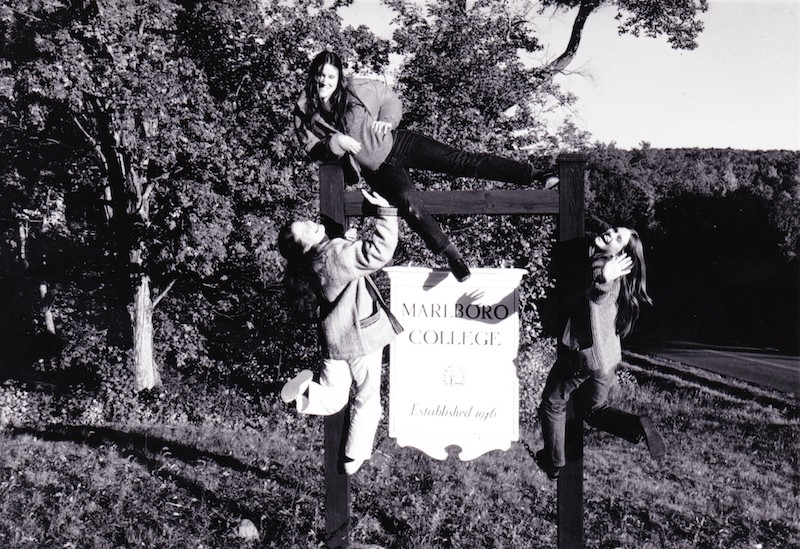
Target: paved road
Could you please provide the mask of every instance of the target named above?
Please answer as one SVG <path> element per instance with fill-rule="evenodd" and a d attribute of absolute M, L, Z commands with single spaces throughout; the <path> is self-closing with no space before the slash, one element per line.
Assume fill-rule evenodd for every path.
<path fill-rule="evenodd" d="M 713 346 L 688 342 L 674 341 L 641 343 L 631 347 L 631 351 L 662 357 L 695 367 L 732 377 L 761 386 L 800 396 L 800 357 L 779 354 L 768 351 L 748 348 Z"/>

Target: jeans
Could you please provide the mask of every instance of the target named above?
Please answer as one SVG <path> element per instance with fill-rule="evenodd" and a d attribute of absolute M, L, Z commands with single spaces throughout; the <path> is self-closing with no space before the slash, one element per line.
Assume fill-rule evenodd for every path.
<path fill-rule="evenodd" d="M 420 235 L 428 248 L 435 253 L 440 253 L 449 245 L 449 240 L 422 202 L 408 174 L 407 168 L 418 169 L 460 177 L 473 177 L 525 185 L 530 184 L 542 172 L 534 169 L 530 164 L 484 153 L 468 153 L 414 132 L 398 129 L 394 134 L 394 145 L 386 161 L 374 172 L 364 171 L 363 176 L 368 185 L 395 206 L 414 232 Z"/>
<path fill-rule="evenodd" d="M 591 426 L 627 440 L 633 443 L 639 442 L 643 434 L 639 416 L 606 405 L 610 388 L 614 378 L 613 370 L 605 374 L 601 372 L 587 370 L 579 352 L 567 351 L 560 354 L 558 360 L 549 373 L 543 392 L 539 413 L 545 452 L 555 467 L 563 467 L 566 463 L 566 415 L 567 403 L 572 395 L 575 418 L 584 421 Z"/>
<path fill-rule="evenodd" d="M 298 411 L 306 414 L 326 416 L 339 412 L 348 402 L 352 381 L 356 383 L 356 391 L 350 411 L 350 420 L 344 454 L 351 459 L 369 459 L 372 453 L 375 435 L 382 413 L 380 393 L 383 350 L 379 349 L 371 354 L 351 360 L 324 359 L 319 383 L 313 382 L 308 386 L 308 399 L 299 399 L 297 407 Z"/>

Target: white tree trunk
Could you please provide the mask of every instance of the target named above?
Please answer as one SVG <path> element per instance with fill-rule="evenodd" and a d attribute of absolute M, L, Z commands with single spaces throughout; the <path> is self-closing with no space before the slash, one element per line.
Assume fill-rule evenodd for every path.
<path fill-rule="evenodd" d="M 51 334 L 55 335 L 56 331 L 55 329 L 54 318 L 50 304 L 50 299 L 48 299 L 48 290 L 46 282 L 42 282 L 39 286 L 40 296 L 43 304 L 42 311 L 47 332 Z"/>
<path fill-rule="evenodd" d="M 145 389 L 151 389 L 161 384 L 161 378 L 153 354 L 153 330 L 152 319 L 153 309 L 148 276 L 142 275 L 134 300 L 132 313 L 133 333 L 133 357 L 134 379 L 134 390 L 138 392 Z"/>
<path fill-rule="evenodd" d="M 19 245 L 19 258 L 20 262 L 27 271 L 29 265 L 27 257 L 27 241 L 29 232 L 28 223 L 26 220 L 21 220 L 18 227 Z"/>

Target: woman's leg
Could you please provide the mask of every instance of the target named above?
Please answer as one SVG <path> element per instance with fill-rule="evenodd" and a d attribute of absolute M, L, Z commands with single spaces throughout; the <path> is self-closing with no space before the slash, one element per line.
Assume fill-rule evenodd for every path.
<path fill-rule="evenodd" d="M 364 173 L 364 179 L 371 188 L 383 196 L 392 204 L 399 209 L 401 215 L 406 221 L 413 231 L 420 235 L 428 248 L 436 254 L 444 254 L 447 258 L 451 269 L 455 277 L 460 281 L 464 281 L 470 276 L 470 272 L 460 253 L 450 242 L 438 223 L 426 208 L 419 195 L 405 168 L 385 163 L 376 172 Z"/>
<path fill-rule="evenodd" d="M 372 454 L 375 435 L 382 413 L 381 398 L 380 393 L 383 350 L 382 349 L 366 356 L 350 361 L 350 370 L 356 385 L 356 393 L 351 407 L 349 431 L 345 449 L 345 456 L 355 461 L 361 461 L 369 459 Z"/>
<path fill-rule="evenodd" d="M 638 442 L 641 432 L 638 416 L 607 405 L 608 394 L 614 377 L 613 371 L 608 373 L 592 372 L 590 376 L 575 394 L 575 409 L 576 417 L 582 417 L 587 424 L 598 429 L 633 442 Z"/>
<path fill-rule="evenodd" d="M 662 458 L 665 453 L 665 444 L 662 437 L 653 423 L 649 416 L 641 416 L 606 405 L 608 394 L 614 375 L 613 371 L 607 374 L 593 374 L 575 394 L 576 403 L 580 403 L 582 416 L 590 426 L 624 439 L 632 443 L 637 443 L 644 439 L 652 456 L 655 460 Z"/>
<path fill-rule="evenodd" d="M 435 253 L 442 253 L 449 243 L 449 239 L 424 205 L 406 170 L 400 167 L 385 163 L 375 172 L 364 175 L 365 181 L 374 190 L 386 198 L 391 204 L 399 209 L 401 215 L 409 225 L 423 240 L 428 248 Z"/>
<path fill-rule="evenodd" d="M 348 402 L 352 378 L 347 361 L 342 360 L 324 359 L 319 383 L 312 381 L 308 387 L 308 396 L 297 398 L 297 410 L 304 414 L 325 416 L 334 414 L 342 410 Z"/>
<path fill-rule="evenodd" d="M 566 453 L 565 449 L 566 435 L 566 416 L 567 404 L 572 393 L 586 380 L 586 376 L 578 373 L 573 362 L 575 356 L 570 356 L 566 358 L 559 358 L 551 370 L 546 381 L 539 410 L 545 456 L 549 459 L 552 466 L 558 468 L 566 466 Z M 573 355 L 571 351 L 568 355 Z"/>
<path fill-rule="evenodd" d="M 470 153 L 445 144 L 418 133 L 399 130 L 395 134 L 395 146 L 387 162 L 401 167 L 421 169 L 461 177 L 472 177 L 513 183 L 519 185 L 529 185 L 548 172 L 534 169 L 530 164 L 487 153 Z"/>

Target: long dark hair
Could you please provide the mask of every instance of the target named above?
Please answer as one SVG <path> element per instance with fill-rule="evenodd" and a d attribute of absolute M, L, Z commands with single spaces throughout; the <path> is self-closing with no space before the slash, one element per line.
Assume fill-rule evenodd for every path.
<path fill-rule="evenodd" d="M 312 252 L 304 252 L 303 248 L 296 240 L 289 223 L 280 229 L 278 236 L 278 250 L 287 261 L 283 279 L 286 299 L 291 310 L 299 320 L 308 321 L 316 321 L 319 316 L 319 300 L 317 292 L 319 284 L 318 279 L 311 266 L 313 256 Z"/>
<path fill-rule="evenodd" d="M 318 113 L 322 114 L 332 126 L 341 131 L 346 131 L 345 113 L 346 109 L 346 90 L 344 86 L 343 64 L 339 55 L 333 52 L 325 50 L 315 56 L 309 67 L 306 79 L 305 88 L 307 103 L 307 114 L 309 118 Z M 317 79 L 322 72 L 325 64 L 335 67 L 339 73 L 339 78 L 337 86 L 330 98 L 330 112 L 324 109 L 317 90 Z"/>
<path fill-rule="evenodd" d="M 642 303 L 653 305 L 651 297 L 647 294 L 646 273 L 646 268 L 643 245 L 639 233 L 630 228 L 631 236 L 628 244 L 622 251 L 628 255 L 633 261 L 631 271 L 628 275 L 621 277 L 621 283 L 620 292 L 617 300 L 616 333 L 624 338 L 632 331 L 633 327 L 639 316 Z"/>

